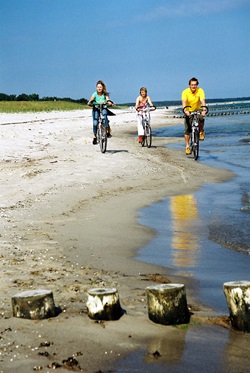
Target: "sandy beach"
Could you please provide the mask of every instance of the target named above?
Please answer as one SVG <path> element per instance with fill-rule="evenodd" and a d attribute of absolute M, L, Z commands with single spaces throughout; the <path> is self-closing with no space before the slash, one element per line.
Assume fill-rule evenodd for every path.
<path fill-rule="evenodd" d="M 81 111 L 20 114 L 0 114 L 0 140 L 1 170 L 0 175 L 1 215 L 0 238 L 1 277 L 0 286 L 1 295 L 0 310 L 0 373 L 13 372 L 25 373 L 37 370 L 49 372 L 57 367 L 58 372 L 68 369 L 87 372 L 107 372 L 115 361 L 140 348 L 157 337 L 171 342 L 177 355 L 186 332 L 180 328 L 155 324 L 148 319 L 145 288 L 155 283 L 180 282 L 184 280 L 170 275 L 166 269 L 137 261 L 133 259 L 137 249 L 144 245 L 155 233 L 137 223 L 137 210 L 169 195 L 187 193 L 197 190 L 203 183 L 223 182 L 233 176 L 231 172 L 206 166 L 187 158 L 184 151 L 184 140 L 179 138 L 153 138 L 153 146 L 149 149 L 139 146 L 136 135 L 136 116 L 133 110 L 113 110 L 117 115 L 109 118 L 113 136 L 108 141 L 108 151 L 102 154 L 98 145 L 92 145 L 92 126 L 91 109 Z M 12 315 L 11 298 L 16 293 L 33 289 L 47 289 L 53 291 L 55 304 L 61 311 L 57 317 L 38 321 L 16 318 Z M 95 322 L 88 317 L 86 307 L 87 291 L 95 287 L 114 287 L 118 290 L 122 308 L 127 312 L 117 321 Z M 212 317 L 212 312 L 197 302 L 195 295 L 185 282 L 189 306 L 193 313 L 190 321 L 218 328 L 218 335 L 230 326 L 226 317 Z M 182 119 L 165 119 L 164 110 L 156 110 L 152 115 L 152 128 L 182 123 Z M 183 151 L 166 148 L 166 144 L 183 140 Z M 78 362 L 74 367 L 70 367 L 70 357 L 74 357 Z M 160 347 L 153 346 L 151 352 Z"/>

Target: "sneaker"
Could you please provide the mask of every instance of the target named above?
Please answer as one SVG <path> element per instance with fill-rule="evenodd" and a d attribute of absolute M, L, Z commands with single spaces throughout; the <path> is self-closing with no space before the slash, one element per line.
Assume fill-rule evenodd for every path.
<path fill-rule="evenodd" d="M 186 147 L 186 155 L 190 155 L 191 153 L 190 147 Z"/>
<path fill-rule="evenodd" d="M 140 135 L 139 137 L 138 135 L 138 139 L 139 143 L 142 143 L 143 139 L 143 136 Z"/>
<path fill-rule="evenodd" d="M 202 141 L 204 140 L 205 136 L 205 132 L 200 132 L 199 136 L 199 140 Z"/>
<path fill-rule="evenodd" d="M 97 144 L 97 138 L 95 136 L 93 139 L 93 143 L 92 141 L 93 145 L 95 145 Z"/>
<path fill-rule="evenodd" d="M 107 132 L 107 137 L 109 138 L 113 137 L 112 136 L 110 132 Z"/>

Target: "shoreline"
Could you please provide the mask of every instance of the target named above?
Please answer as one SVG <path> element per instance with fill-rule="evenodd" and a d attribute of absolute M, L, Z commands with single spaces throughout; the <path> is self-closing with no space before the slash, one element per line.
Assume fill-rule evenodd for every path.
<path fill-rule="evenodd" d="M 134 260 L 136 251 L 154 235 L 153 231 L 137 222 L 137 210 L 172 195 L 194 192 L 205 183 L 223 182 L 234 176 L 230 171 L 205 166 L 186 158 L 184 151 L 165 148 L 166 144 L 185 140 L 167 138 L 153 139 L 152 149 L 142 148 L 132 134 L 136 132 L 136 122 L 135 113 L 129 110 L 113 110 L 117 115 L 110 120 L 113 137 L 108 140 L 108 151 L 101 155 L 99 147 L 92 145 L 92 130 L 91 109 L 82 111 L 30 114 L 0 114 L 1 146 L 1 182 L 0 186 L 2 227 L 0 231 L 2 264 L 1 287 L 2 298 L 0 323 L 5 350 L 0 357 L 4 373 L 14 371 L 17 367 L 20 373 L 26 373 L 35 366 L 46 366 L 53 360 L 59 362 L 79 352 L 77 359 L 84 372 L 92 372 L 96 369 L 106 369 L 116 360 L 139 348 L 156 335 L 163 337 L 167 333 L 172 339 L 179 338 L 180 331 L 154 324 L 148 320 L 145 293 L 145 288 L 153 283 L 167 281 L 176 282 L 182 279 L 170 275 L 168 269 Z M 63 310 L 58 317 L 49 320 L 33 321 L 13 318 L 9 302 L 14 293 L 37 288 L 45 288 L 53 291 L 56 306 Z M 127 313 L 117 322 L 96 323 L 89 319 L 86 313 L 87 290 L 94 287 L 116 287 L 119 293 L 121 304 Z M 152 128 L 183 122 L 164 117 L 161 110 L 152 113 Z M 195 296 L 187 287 L 187 298 L 201 314 L 208 315 L 210 311 L 197 304 Z M 50 356 L 37 355 L 45 348 L 39 347 L 44 340 L 52 342 L 46 350 Z M 205 316 L 204 323 L 209 323 Z"/>

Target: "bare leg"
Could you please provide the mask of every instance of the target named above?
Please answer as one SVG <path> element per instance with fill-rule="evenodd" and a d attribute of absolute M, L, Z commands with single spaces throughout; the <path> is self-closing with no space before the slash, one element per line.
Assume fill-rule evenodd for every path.
<path fill-rule="evenodd" d="M 191 154 L 191 150 L 189 146 L 189 142 L 190 136 L 189 134 L 185 134 L 184 136 L 186 145 L 186 155 L 190 155 Z"/>
<path fill-rule="evenodd" d="M 204 119 L 203 121 L 199 121 L 199 126 L 200 134 L 199 138 L 202 142 L 203 141 L 205 136 L 204 129 Z"/>
<path fill-rule="evenodd" d="M 189 134 L 185 134 L 184 136 L 186 145 L 187 148 L 189 146 L 189 142 L 190 136 Z"/>

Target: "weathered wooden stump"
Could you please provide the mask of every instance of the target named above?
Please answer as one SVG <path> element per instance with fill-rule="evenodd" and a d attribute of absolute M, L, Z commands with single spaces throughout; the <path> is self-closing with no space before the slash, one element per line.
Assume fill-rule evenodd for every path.
<path fill-rule="evenodd" d="M 88 316 L 92 319 L 97 320 L 117 320 L 121 317 L 122 313 L 122 309 L 120 305 L 119 297 L 118 292 L 115 288 L 95 288 L 88 291 L 88 299 L 86 304 L 88 312 Z"/>
<path fill-rule="evenodd" d="M 232 282 L 228 282 L 224 283 L 223 288 L 227 303 L 229 311 L 230 318 L 232 326 L 237 329 L 246 332 L 250 332 L 250 281 L 236 281 Z"/>
<path fill-rule="evenodd" d="M 150 320 L 156 323 L 167 325 L 173 325 L 187 323 L 189 322 L 189 313 L 187 305 L 185 286 L 182 284 L 169 284 L 161 284 L 153 286 L 146 287 L 147 294 L 148 314 Z"/>
<path fill-rule="evenodd" d="M 48 290 L 33 290 L 29 291 L 25 291 L 12 296 L 12 302 L 13 316 L 15 317 L 29 319 L 33 319 L 35 320 L 48 318 L 56 316 L 56 311 L 53 298 L 53 293 Z"/>

